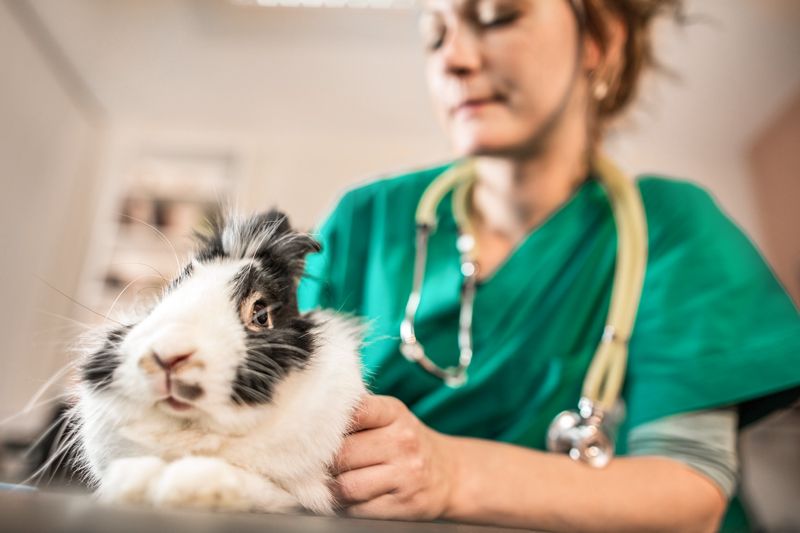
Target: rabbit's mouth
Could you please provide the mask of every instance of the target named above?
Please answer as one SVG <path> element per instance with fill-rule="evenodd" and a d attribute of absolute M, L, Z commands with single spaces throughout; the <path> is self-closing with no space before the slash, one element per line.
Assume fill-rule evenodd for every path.
<path fill-rule="evenodd" d="M 184 413 L 195 408 L 192 404 L 182 401 L 171 395 L 167 397 L 162 399 L 157 402 L 157 406 L 161 407 L 169 411 L 173 412 L 177 412 Z"/>

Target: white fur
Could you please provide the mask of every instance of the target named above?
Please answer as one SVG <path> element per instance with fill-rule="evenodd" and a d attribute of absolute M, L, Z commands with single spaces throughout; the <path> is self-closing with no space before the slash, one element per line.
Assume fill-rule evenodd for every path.
<path fill-rule="evenodd" d="M 314 312 L 317 347 L 307 367 L 293 371 L 277 386 L 271 403 L 255 406 L 239 406 L 229 399 L 236 370 L 245 356 L 245 331 L 230 296 L 230 279 L 248 260 L 195 265 L 193 274 L 160 302 L 127 336 L 119 348 L 124 360 L 114 373 L 112 385 L 99 391 L 85 384 L 80 387 L 77 409 L 84 455 L 93 478 L 98 482 L 99 496 L 107 501 L 145 502 L 153 505 L 281 512 L 300 507 L 324 514 L 332 511 L 328 469 L 340 446 L 360 397 L 365 393 L 358 354 L 362 336 L 361 326 L 353 320 L 325 311 Z M 138 363 L 154 351 L 165 356 L 193 351 L 192 360 L 202 361 L 205 367 L 188 369 L 180 379 L 202 386 L 205 392 L 188 412 L 173 411 L 156 401 L 164 395 L 165 386 L 158 375 L 147 375 Z"/>

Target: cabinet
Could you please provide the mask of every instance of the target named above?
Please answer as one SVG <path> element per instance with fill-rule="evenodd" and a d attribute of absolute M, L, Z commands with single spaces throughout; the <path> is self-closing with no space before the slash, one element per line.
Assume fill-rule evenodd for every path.
<path fill-rule="evenodd" d="M 233 196 L 239 181 L 238 160 L 236 152 L 220 148 L 189 148 L 178 145 L 145 146 L 132 149 L 121 168 L 118 185 L 106 195 L 110 204 L 98 226 L 94 248 L 94 264 L 90 266 L 88 293 L 97 313 L 111 317 L 158 298 L 165 286 L 189 258 L 193 249 L 193 232 L 200 230 L 223 211 Z"/>

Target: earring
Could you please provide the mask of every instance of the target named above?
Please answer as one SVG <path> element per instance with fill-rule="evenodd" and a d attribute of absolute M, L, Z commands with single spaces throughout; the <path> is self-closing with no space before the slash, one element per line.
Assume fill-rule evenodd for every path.
<path fill-rule="evenodd" d="M 605 99 L 609 91 L 609 86 L 608 82 L 600 78 L 596 69 L 588 71 L 588 80 L 591 93 L 594 99 L 598 102 L 600 102 Z"/>
<path fill-rule="evenodd" d="M 604 100 L 608 93 L 609 87 L 607 81 L 601 80 L 592 85 L 592 93 L 595 100 L 600 101 Z"/>

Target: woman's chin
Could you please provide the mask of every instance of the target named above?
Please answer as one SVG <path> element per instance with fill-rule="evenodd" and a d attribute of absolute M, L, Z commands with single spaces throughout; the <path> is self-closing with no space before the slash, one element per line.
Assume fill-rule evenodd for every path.
<path fill-rule="evenodd" d="M 508 156 L 518 151 L 518 144 L 494 139 L 488 140 L 471 139 L 467 140 L 460 140 L 453 144 L 457 157 L 497 156 Z"/>
<path fill-rule="evenodd" d="M 503 132 L 496 132 L 484 130 L 464 130 L 455 132 L 452 136 L 452 146 L 458 157 L 485 156 L 507 156 L 519 152 L 521 146 L 525 143 L 509 135 L 507 131 Z"/>

